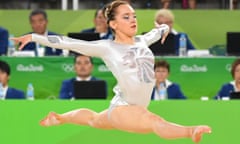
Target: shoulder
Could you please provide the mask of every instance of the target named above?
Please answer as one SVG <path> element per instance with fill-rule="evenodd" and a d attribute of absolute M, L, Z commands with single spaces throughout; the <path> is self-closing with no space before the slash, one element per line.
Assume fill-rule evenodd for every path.
<path fill-rule="evenodd" d="M 178 89 L 180 89 L 180 85 L 176 83 L 174 83 L 172 82 L 170 86 L 169 84 L 169 88 Z"/>
<path fill-rule="evenodd" d="M 54 32 L 48 31 L 48 35 L 60 35 Z"/>
<path fill-rule="evenodd" d="M 0 32 L 6 32 L 4 33 L 8 32 L 8 30 L 4 28 L 0 27 Z"/>
<path fill-rule="evenodd" d="M 63 83 L 64 84 L 69 84 L 74 82 L 75 80 L 75 78 L 71 78 L 69 79 L 63 80 L 62 84 Z"/>
<path fill-rule="evenodd" d="M 8 31 L 5 29 L 0 27 L 0 30 L 1 36 L 7 36 L 8 35 Z"/>
<path fill-rule="evenodd" d="M 91 81 L 93 81 L 100 80 L 100 79 L 93 76 L 91 77 Z"/>
<path fill-rule="evenodd" d="M 228 83 L 226 83 L 222 85 L 222 88 L 233 88 L 235 86 L 230 82 Z"/>

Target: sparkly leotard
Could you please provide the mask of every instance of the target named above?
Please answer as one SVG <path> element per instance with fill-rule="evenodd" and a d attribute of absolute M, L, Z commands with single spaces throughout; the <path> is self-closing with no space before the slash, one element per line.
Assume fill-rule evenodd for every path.
<path fill-rule="evenodd" d="M 169 30 L 168 26 L 164 26 L 158 29 L 154 29 L 144 35 L 140 35 L 135 37 L 135 44 L 131 45 L 125 44 L 120 44 L 110 40 L 87 41 L 77 40 L 62 36 L 50 36 L 44 37 L 36 34 L 32 34 L 32 41 L 38 42 L 41 44 L 56 48 L 65 49 L 73 51 L 87 55 L 101 58 L 117 80 L 118 82 L 117 86 L 114 88 L 115 94 L 116 94 L 111 103 L 118 105 L 123 105 L 127 104 L 132 105 L 138 105 L 142 106 L 147 107 L 150 101 L 151 93 L 155 82 L 154 73 L 154 57 L 148 46 L 159 39 L 160 39 L 162 34 Z"/>

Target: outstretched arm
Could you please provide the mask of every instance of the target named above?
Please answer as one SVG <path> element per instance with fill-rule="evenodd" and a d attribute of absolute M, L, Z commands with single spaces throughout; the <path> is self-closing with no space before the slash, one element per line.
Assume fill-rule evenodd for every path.
<path fill-rule="evenodd" d="M 55 48 L 61 49 L 65 49 L 91 56 L 101 57 L 104 53 L 104 50 L 106 46 L 105 41 L 90 41 L 92 42 L 87 41 L 72 39 L 64 36 L 52 35 L 47 36 L 43 36 L 36 34 L 30 34 L 17 38 L 11 38 L 17 43 L 21 43 L 21 44 L 19 48 L 20 50 L 28 43 L 32 41 L 40 43 L 40 44 Z"/>

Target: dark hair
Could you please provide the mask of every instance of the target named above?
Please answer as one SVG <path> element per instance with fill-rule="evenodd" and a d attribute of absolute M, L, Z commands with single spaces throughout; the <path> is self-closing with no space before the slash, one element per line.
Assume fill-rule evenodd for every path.
<path fill-rule="evenodd" d="M 167 68 L 168 72 L 170 72 L 170 66 L 168 62 L 164 60 L 159 60 L 161 61 L 156 61 L 154 66 L 154 70 L 157 68 L 162 67 Z"/>
<path fill-rule="evenodd" d="M 76 63 L 78 57 L 82 56 L 86 56 L 86 55 L 81 54 L 79 53 L 80 54 L 75 54 L 74 59 L 74 63 Z M 91 56 L 87 56 L 87 57 L 89 57 L 91 64 L 93 64 L 93 60 Z"/>
<path fill-rule="evenodd" d="M 117 8 L 121 5 L 128 4 L 129 6 L 129 3 L 125 1 L 120 0 L 117 0 L 113 1 L 105 5 L 103 9 L 103 13 L 105 18 L 106 18 L 107 22 L 108 25 L 110 21 L 115 19 L 116 12 L 116 8 Z"/>
<path fill-rule="evenodd" d="M 11 72 L 9 64 L 4 61 L 0 60 L 0 70 L 3 72 L 7 73 L 7 75 L 10 75 Z"/>
<path fill-rule="evenodd" d="M 231 74 L 234 79 L 234 73 L 236 69 L 236 68 L 240 63 L 240 59 L 236 59 L 232 64 L 231 70 Z"/>
<path fill-rule="evenodd" d="M 35 9 L 37 10 L 33 10 L 30 14 L 29 16 L 29 20 L 31 20 L 32 16 L 38 15 L 39 14 L 43 15 L 46 20 L 47 20 L 47 14 L 44 10 L 40 9 Z"/>

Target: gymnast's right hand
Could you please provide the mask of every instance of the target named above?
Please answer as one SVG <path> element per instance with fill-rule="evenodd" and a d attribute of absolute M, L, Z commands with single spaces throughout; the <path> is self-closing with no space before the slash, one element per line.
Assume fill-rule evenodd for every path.
<path fill-rule="evenodd" d="M 25 36 L 11 38 L 11 40 L 12 40 L 17 44 L 21 43 L 20 44 L 20 45 L 18 49 L 21 50 L 22 50 L 25 45 L 30 42 L 31 42 L 32 38 L 32 35 L 30 34 L 26 34 L 28 35 L 23 35 Z"/>

